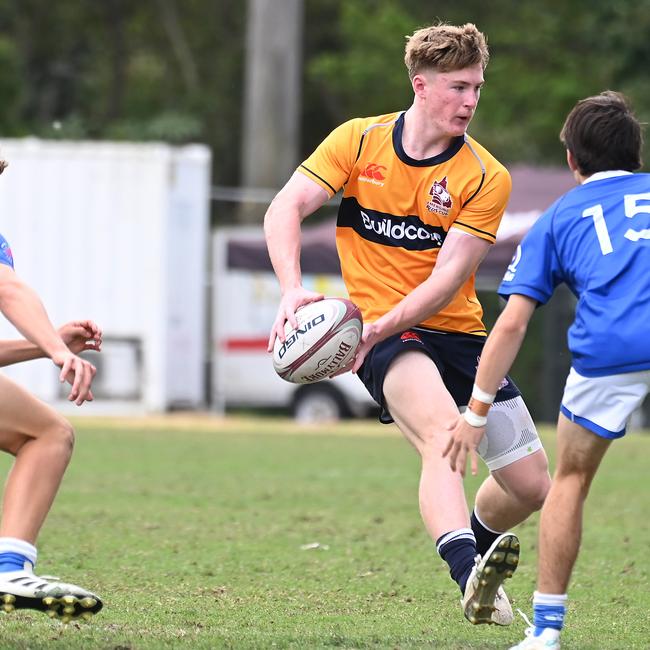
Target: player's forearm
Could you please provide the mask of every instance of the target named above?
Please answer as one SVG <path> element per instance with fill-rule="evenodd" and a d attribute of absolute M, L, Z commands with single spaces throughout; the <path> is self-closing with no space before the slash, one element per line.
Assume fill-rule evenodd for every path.
<path fill-rule="evenodd" d="M 535 302 L 518 296 L 514 296 L 509 300 L 513 301 L 501 314 L 487 340 L 482 352 L 475 380 L 475 384 L 482 390 L 490 394 L 496 394 L 503 378 L 508 374 L 524 340 L 530 318 L 534 310 Z M 518 300 L 519 304 L 514 303 Z"/>
<path fill-rule="evenodd" d="M 375 322 L 375 330 L 379 340 L 423 322 L 447 306 L 476 269 L 488 250 L 490 245 L 488 241 L 451 229 L 438 255 L 431 275 L 422 283 L 412 291 L 394 308 Z"/>
<path fill-rule="evenodd" d="M 526 330 L 521 331 L 495 330 L 490 335 L 483 350 L 475 380 L 475 384 L 489 394 L 496 394 L 503 379 L 509 372 L 521 346 Z"/>
<path fill-rule="evenodd" d="M 17 340 L 0 340 L 0 367 L 8 366 L 13 364 L 45 357 L 44 352 L 29 340 Z"/>
<path fill-rule="evenodd" d="M 20 333 L 40 350 L 41 354 L 51 357 L 56 354 L 69 351 L 67 347 L 50 321 L 43 305 L 36 293 L 28 286 L 17 279 L 14 281 L 4 282 L 0 288 L 0 309 L 7 319 L 17 328 Z"/>
<path fill-rule="evenodd" d="M 381 340 L 423 322 L 449 304 L 459 289 L 458 283 L 454 277 L 444 277 L 452 274 L 446 270 L 429 278 L 404 297 L 396 306 L 376 321 L 375 326 Z"/>
<path fill-rule="evenodd" d="M 301 285 L 300 255 L 301 247 L 300 215 L 297 210 L 280 204 L 274 201 L 267 211 L 264 222 L 265 237 L 270 258 L 272 265 L 279 282 L 282 293 Z"/>

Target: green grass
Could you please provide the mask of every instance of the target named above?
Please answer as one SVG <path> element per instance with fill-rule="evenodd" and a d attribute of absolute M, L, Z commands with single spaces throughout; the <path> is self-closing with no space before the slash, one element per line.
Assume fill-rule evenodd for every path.
<path fill-rule="evenodd" d="M 522 638 L 525 624 L 518 620 L 511 628 L 473 627 L 462 619 L 457 590 L 423 529 L 417 507 L 418 462 L 415 454 L 393 429 L 369 422 L 305 429 L 283 420 L 241 420 L 185 419 L 181 417 L 150 422 L 78 420 L 76 454 L 39 542 L 39 570 L 94 589 L 105 598 L 105 609 L 89 624 L 62 625 L 32 611 L 0 616 L 0 648 L 156 649 L 161 648 L 435 648 L 454 649 L 505 648 Z M 613 445 L 592 488 L 582 551 L 570 591 L 571 604 L 562 648 L 648 648 L 647 603 L 650 591 L 646 559 L 650 551 L 647 497 L 647 460 L 650 456 L 650 436 L 632 434 Z M 536 516 L 518 529 L 522 542 L 522 563 L 508 590 L 516 605 L 531 615 L 530 598 L 534 587 Z M 468 493 L 472 496 L 480 477 L 467 480 Z M 552 456 L 553 436 L 543 435 Z M 5 473 L 10 460 L 2 458 L 0 469 Z"/>

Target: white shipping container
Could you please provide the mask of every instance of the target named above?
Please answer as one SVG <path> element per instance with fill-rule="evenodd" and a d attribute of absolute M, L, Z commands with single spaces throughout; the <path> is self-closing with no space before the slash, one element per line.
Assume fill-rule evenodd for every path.
<path fill-rule="evenodd" d="M 210 151 L 203 144 L 178 147 L 162 144 L 44 141 L 31 138 L 2 141 L 2 155 L 10 164 L 0 179 L 0 230 L 12 248 L 17 273 L 39 293 L 55 325 L 74 319 L 92 318 L 104 329 L 105 347 L 101 355 L 92 355 L 99 369 L 95 384 L 97 401 L 84 413 L 98 412 L 102 406 L 140 411 L 162 411 L 179 406 L 196 407 L 205 403 L 206 279 L 210 190 Z M 54 367 L 47 359 L 5 368 L 4 372 L 48 402 L 57 404 L 64 395 Z M 0 337 L 15 338 L 15 328 L 0 318 Z"/>

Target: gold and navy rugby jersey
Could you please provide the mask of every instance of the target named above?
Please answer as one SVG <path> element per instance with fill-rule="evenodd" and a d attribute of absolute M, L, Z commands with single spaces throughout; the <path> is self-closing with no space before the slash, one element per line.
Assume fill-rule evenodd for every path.
<path fill-rule="evenodd" d="M 404 112 L 374 117 L 353 119 L 336 128 L 298 169 L 332 195 L 344 188 L 337 221 L 337 246 L 344 280 L 351 299 L 360 307 L 365 321 L 372 322 L 390 310 L 430 275 L 448 231 L 452 226 L 493 243 L 510 194 L 511 182 L 509 173 L 488 151 L 467 135 L 456 137 L 447 150 L 431 159 L 415 160 L 406 155 L 402 145 Z M 485 335 L 481 306 L 476 296 L 474 273 L 446 307 L 423 322 L 422 326 L 438 330 Z"/>

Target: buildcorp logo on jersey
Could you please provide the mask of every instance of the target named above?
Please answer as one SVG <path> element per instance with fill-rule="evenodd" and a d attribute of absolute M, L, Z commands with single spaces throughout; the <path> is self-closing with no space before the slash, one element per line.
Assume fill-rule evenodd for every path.
<path fill-rule="evenodd" d="M 406 240 L 428 242 L 433 242 L 434 246 L 441 246 L 443 241 L 442 236 L 437 232 L 430 230 L 420 221 L 417 223 L 412 222 L 413 217 L 407 217 L 401 220 L 394 220 L 383 216 L 375 215 L 371 215 L 361 210 L 360 212 L 364 228 L 387 238 L 395 245 L 399 245 Z"/>

